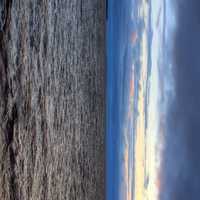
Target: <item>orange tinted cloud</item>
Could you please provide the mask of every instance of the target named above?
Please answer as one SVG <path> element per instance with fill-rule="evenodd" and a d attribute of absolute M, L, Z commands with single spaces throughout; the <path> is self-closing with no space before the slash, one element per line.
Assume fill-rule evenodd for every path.
<path fill-rule="evenodd" d="M 137 34 L 137 32 L 133 32 L 131 35 L 131 41 L 134 46 L 136 42 L 138 37 Z"/>
<path fill-rule="evenodd" d="M 130 82 L 130 97 L 133 97 L 134 95 L 134 79 L 132 78 Z"/>

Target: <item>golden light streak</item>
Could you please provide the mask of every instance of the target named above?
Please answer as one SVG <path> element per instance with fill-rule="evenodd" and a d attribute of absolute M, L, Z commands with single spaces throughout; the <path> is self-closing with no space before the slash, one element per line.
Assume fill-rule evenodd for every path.
<path fill-rule="evenodd" d="M 142 35 L 141 46 L 141 54 L 140 52 L 141 58 L 140 57 L 141 63 L 141 75 L 139 83 L 140 85 L 138 104 L 138 109 L 139 115 L 137 119 L 136 127 L 135 144 L 135 194 L 134 199 L 137 200 L 144 200 L 145 196 L 145 187 L 144 189 L 145 181 L 145 115 L 145 99 L 147 74 L 148 56 L 148 47 L 147 43 L 148 39 L 146 27 L 147 27 L 148 17 L 148 5 L 145 0 L 142 0 L 141 6 L 140 8 L 140 12 L 139 12 L 145 23 L 145 29 Z"/>
<path fill-rule="evenodd" d="M 138 109 L 139 115 L 137 121 L 136 128 L 135 149 L 135 200 L 143 200 L 145 191 L 144 191 L 145 171 L 145 164 L 144 166 L 145 160 L 145 115 L 144 117 L 145 109 L 144 111 L 145 105 L 145 94 L 147 75 L 147 36 L 144 32 L 142 38 L 141 66 L 141 70 L 140 87 L 138 103 Z"/>

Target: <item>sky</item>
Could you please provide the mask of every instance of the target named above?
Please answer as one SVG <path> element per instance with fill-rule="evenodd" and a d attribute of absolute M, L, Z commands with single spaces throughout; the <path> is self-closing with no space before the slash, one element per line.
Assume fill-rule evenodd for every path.
<path fill-rule="evenodd" d="M 109 0 L 107 27 L 107 124 L 106 148 L 107 160 L 106 176 L 107 200 L 171 200 L 200 199 L 200 132 L 200 57 L 200 0 L 194 0 L 153 0 L 149 1 L 143 0 L 138 1 L 134 0 L 117 1 Z"/>

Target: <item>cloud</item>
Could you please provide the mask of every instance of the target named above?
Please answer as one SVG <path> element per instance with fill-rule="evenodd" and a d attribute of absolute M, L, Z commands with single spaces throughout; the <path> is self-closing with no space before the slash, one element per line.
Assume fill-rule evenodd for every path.
<path fill-rule="evenodd" d="M 165 138 L 166 146 L 163 154 L 162 171 L 162 179 L 160 195 L 161 200 L 200 200 L 200 0 L 176 0 L 175 10 L 177 15 L 176 30 L 173 45 L 173 72 L 175 95 L 168 108 L 166 134 Z"/>

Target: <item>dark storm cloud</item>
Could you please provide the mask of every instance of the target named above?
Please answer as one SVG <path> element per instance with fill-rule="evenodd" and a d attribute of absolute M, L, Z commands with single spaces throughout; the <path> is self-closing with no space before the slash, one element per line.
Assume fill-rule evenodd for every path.
<path fill-rule="evenodd" d="M 166 146 L 163 156 L 162 170 L 163 174 L 161 186 L 161 191 L 160 200 L 200 200 L 200 0 L 174 0 L 176 5 L 177 23 L 177 28 L 173 44 L 173 62 L 174 66 L 173 70 L 173 74 L 175 82 L 175 97 L 169 106 L 167 117 Z"/>

